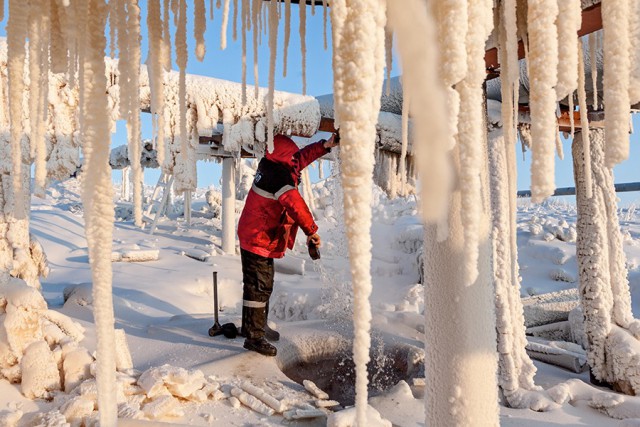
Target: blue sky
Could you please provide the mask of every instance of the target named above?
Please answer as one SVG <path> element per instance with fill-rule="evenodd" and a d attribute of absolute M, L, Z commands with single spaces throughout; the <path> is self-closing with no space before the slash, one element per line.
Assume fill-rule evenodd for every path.
<path fill-rule="evenodd" d="M 196 61 L 195 52 L 195 44 L 193 36 L 192 2 L 188 2 L 188 21 L 187 40 L 189 53 L 187 73 L 203 75 L 237 82 L 241 82 L 241 53 L 240 25 L 238 21 L 238 38 L 235 42 L 232 37 L 233 0 L 231 0 L 231 8 L 227 36 L 227 49 L 220 50 L 220 31 L 222 19 L 222 9 L 214 9 L 214 21 L 209 20 L 209 1 L 204 1 L 207 8 L 207 29 L 205 36 L 207 51 L 203 62 Z M 330 22 L 326 22 L 329 50 L 324 50 L 323 10 L 321 0 L 317 0 L 317 4 L 314 15 L 311 7 L 307 7 L 307 94 L 317 96 L 333 92 L 332 83 L 331 45 Z M 276 78 L 276 89 L 300 94 L 302 90 L 302 74 L 300 44 L 298 29 L 298 5 L 292 5 L 291 18 L 291 29 L 288 58 L 287 77 L 283 78 L 283 60 L 284 20 L 279 26 Z M 631 158 L 614 169 L 615 181 L 619 183 L 640 181 L 640 169 L 637 164 L 640 157 L 640 136 L 634 133 L 631 137 Z M 572 171 L 570 141 L 563 140 L 565 160 L 556 159 L 556 187 L 569 187 L 574 185 Z M 221 167 L 218 163 L 198 162 L 198 185 L 202 187 L 212 185 L 220 186 Z M 524 157 L 518 146 L 518 190 L 529 189 L 531 156 L 529 152 Z M 268 36 L 262 34 L 262 43 L 258 51 L 260 75 L 259 84 L 265 88 L 268 84 L 268 67 L 269 61 Z M 141 0 L 142 32 L 142 59 L 146 59 L 148 46 L 146 36 L 146 1 Z M 126 135 L 124 122 L 119 122 L 117 132 L 113 135 L 112 142 L 114 146 L 126 144 Z M 247 58 L 248 67 L 247 82 L 250 86 L 254 83 L 252 68 L 253 57 L 251 36 L 249 36 Z M 640 193 L 619 193 L 623 204 L 640 202 Z M 143 113 L 143 138 L 151 138 L 151 125 L 150 115 Z M 145 183 L 154 185 L 160 173 L 156 170 L 146 170 L 145 175 Z M 634 127 L 640 130 L 640 117 L 633 115 Z M 6 17 L 0 26 L 0 35 L 5 35 Z M 395 57 L 392 75 L 397 75 L 399 67 Z M 115 172 L 113 180 L 120 180 L 120 172 Z M 317 169 L 311 169 L 312 179 L 317 176 Z M 172 28 L 172 41 L 176 29 Z M 8 13 L 5 1 L 5 18 Z"/>

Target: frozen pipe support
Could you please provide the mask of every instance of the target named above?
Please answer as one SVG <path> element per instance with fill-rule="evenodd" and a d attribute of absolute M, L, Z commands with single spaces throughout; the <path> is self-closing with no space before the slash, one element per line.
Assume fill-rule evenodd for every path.
<path fill-rule="evenodd" d="M 235 179 L 236 175 L 235 170 L 235 159 L 231 157 L 225 157 L 222 162 L 223 167 L 222 174 L 222 250 L 228 254 L 235 254 L 235 190 L 236 184 Z"/>
<path fill-rule="evenodd" d="M 129 177 L 130 171 L 130 167 L 126 167 L 122 169 L 122 178 L 121 197 L 123 201 L 130 201 L 130 175 Z"/>

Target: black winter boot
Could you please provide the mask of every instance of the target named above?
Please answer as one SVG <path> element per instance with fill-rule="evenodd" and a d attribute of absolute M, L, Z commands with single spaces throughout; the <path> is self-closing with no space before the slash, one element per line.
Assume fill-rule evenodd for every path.
<path fill-rule="evenodd" d="M 265 323 L 265 337 L 268 341 L 275 342 L 279 341 L 280 337 L 280 333 L 276 331 L 269 327 L 268 323 L 268 319 Z M 267 320 L 268 318 L 269 312 L 269 301 L 267 301 L 267 304 L 265 308 L 266 312 Z"/>
<path fill-rule="evenodd" d="M 272 345 L 264 338 L 255 338 L 257 339 L 246 338 L 244 344 L 244 348 L 248 350 L 256 352 L 266 356 L 276 356 L 277 352 L 277 348 Z"/>

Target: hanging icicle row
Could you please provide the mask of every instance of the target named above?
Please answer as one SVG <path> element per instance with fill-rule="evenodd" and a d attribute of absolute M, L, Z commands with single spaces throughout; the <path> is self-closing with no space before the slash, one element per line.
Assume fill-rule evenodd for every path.
<path fill-rule="evenodd" d="M 85 12 L 87 31 L 78 33 L 81 46 L 82 68 L 83 68 L 81 84 L 84 93 L 82 115 L 85 161 L 83 170 L 92 172 L 83 174 L 82 187 L 82 197 L 85 213 L 85 225 L 93 282 L 93 309 L 97 333 L 97 402 L 100 408 L 99 415 L 99 424 L 105 426 L 117 425 L 116 378 L 114 316 L 112 294 L 112 268 L 111 259 L 113 235 L 114 209 L 112 194 L 111 171 L 109 164 L 109 144 L 104 143 L 110 139 L 107 107 L 105 64 L 104 59 L 106 44 L 104 29 L 107 11 L 104 2 L 100 0 L 89 0 L 82 7 Z"/>
<path fill-rule="evenodd" d="M 530 55 L 529 60 L 529 71 L 530 81 L 537 82 L 531 88 L 530 98 L 531 120 L 531 132 L 533 144 L 532 151 L 531 181 L 532 201 L 539 202 L 552 195 L 555 189 L 554 178 L 555 173 L 554 162 L 555 135 L 557 122 L 556 115 L 556 99 L 555 86 L 557 81 L 558 41 L 555 23 L 558 12 L 558 5 L 556 0 L 541 0 L 533 2 L 528 2 L 528 22 Z"/>
<path fill-rule="evenodd" d="M 579 52 L 578 61 L 578 88 L 577 92 L 582 134 L 582 140 L 584 155 L 584 171 L 586 194 L 587 199 L 591 199 L 593 194 L 592 181 L 591 158 L 590 133 L 586 92 L 586 81 L 585 74 L 584 55 L 582 41 L 579 39 L 577 43 Z"/>
<path fill-rule="evenodd" d="M 277 45 L 278 24 L 279 20 L 278 18 L 277 1 L 271 1 L 269 8 L 269 47 L 270 51 L 269 78 L 267 100 L 267 148 L 268 152 L 273 152 L 274 146 L 274 103 L 275 77 Z"/>
<path fill-rule="evenodd" d="M 284 48 L 283 57 L 283 77 L 286 77 L 287 73 L 287 65 L 288 51 L 290 36 L 291 7 L 291 0 L 285 0 L 285 13 L 284 32 L 285 30 L 284 37 L 284 43 L 283 50 Z"/>
<path fill-rule="evenodd" d="M 227 33 L 229 13 L 230 4 L 230 0 L 224 0 L 223 16 L 222 20 L 221 31 L 221 48 L 222 50 L 226 49 L 227 41 Z"/>
<path fill-rule="evenodd" d="M 206 13 L 204 0 L 195 0 L 194 7 L 194 36 L 196 43 L 196 59 L 201 62 L 202 62 L 205 56 L 206 50 L 204 35 L 206 28 Z"/>
<path fill-rule="evenodd" d="M 28 25 L 28 4 L 20 0 L 9 0 L 9 17 L 7 25 L 8 73 L 8 80 L 10 104 L 10 115 L 11 151 L 12 164 L 11 173 L 12 177 L 13 195 L 15 206 L 14 210 L 17 220 L 25 217 L 24 207 L 22 202 L 24 197 L 22 181 L 23 170 L 22 159 L 22 140 L 24 132 L 22 121 L 23 117 L 22 102 L 25 88 L 24 73 L 26 54 L 25 50 L 26 32 Z"/>
<path fill-rule="evenodd" d="M 629 81 L 631 67 L 629 55 L 629 50 L 631 46 L 629 35 L 629 0 L 602 0 L 602 14 L 604 38 L 603 44 L 604 56 L 604 101 L 606 112 L 604 121 L 605 129 L 605 164 L 610 168 L 627 159 L 629 155 L 629 124 L 630 116 Z"/>
<path fill-rule="evenodd" d="M 307 52 L 306 45 L 306 5 L 303 1 L 299 6 L 299 34 L 300 40 L 302 76 L 302 94 L 306 96 L 306 56 Z"/>

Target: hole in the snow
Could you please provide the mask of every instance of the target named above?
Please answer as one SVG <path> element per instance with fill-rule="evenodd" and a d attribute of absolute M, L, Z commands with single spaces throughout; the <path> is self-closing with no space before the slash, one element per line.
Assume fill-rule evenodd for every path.
<path fill-rule="evenodd" d="M 350 406 L 355 404 L 355 366 L 350 346 L 343 342 L 338 345 L 334 341 L 333 345 L 326 346 L 320 345 L 304 345 L 304 351 L 300 352 L 299 348 L 286 352 L 279 359 L 281 370 L 285 375 L 298 384 L 302 384 L 304 380 L 310 380 L 329 395 L 330 399 L 338 401 L 343 406 Z M 424 358 L 422 349 L 406 344 L 388 344 L 380 343 L 373 346 L 370 354 L 371 360 L 368 365 L 368 375 L 369 383 L 368 387 L 369 397 L 378 395 L 396 385 L 400 380 L 404 380 L 411 384 L 411 378 L 424 377 Z M 313 353 L 313 349 L 320 350 Z"/>

